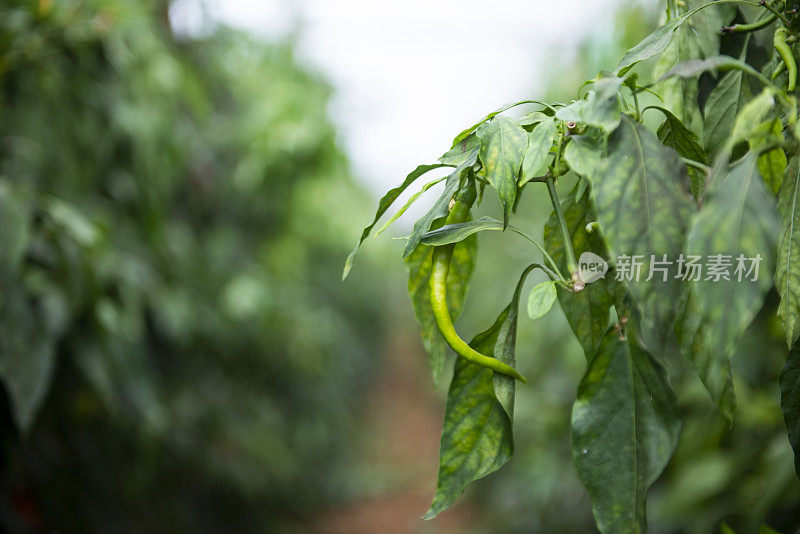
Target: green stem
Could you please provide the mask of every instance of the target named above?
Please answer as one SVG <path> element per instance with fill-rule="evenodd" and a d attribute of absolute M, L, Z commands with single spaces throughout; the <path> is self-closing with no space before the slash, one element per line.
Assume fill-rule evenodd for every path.
<path fill-rule="evenodd" d="M 550 176 L 546 182 L 551 202 L 553 206 L 556 215 L 562 238 L 564 250 L 566 256 L 567 268 L 571 276 L 574 282 L 578 274 L 578 267 L 577 262 L 572 244 L 571 236 L 567 227 L 563 211 L 560 203 L 555 185 L 555 180 Z"/>
<path fill-rule="evenodd" d="M 458 334 L 451 319 L 447 301 L 447 280 L 455 244 L 434 247 L 432 259 L 432 270 L 429 282 L 430 296 L 430 301 L 435 319 L 439 330 L 446 342 L 458 355 L 471 362 L 499 373 L 507 375 L 526 383 L 526 378 L 511 366 L 495 358 L 481 354 L 468 345 Z M 471 182 L 462 190 L 446 220 L 446 224 L 456 224 L 466 221 L 470 209 L 476 198 L 475 184 Z"/>
<path fill-rule="evenodd" d="M 701 170 L 708 174 L 710 174 L 713 170 L 712 168 L 702 163 L 689 159 L 690 158 L 680 157 L 681 161 L 688 166 L 690 166 Z"/>
<path fill-rule="evenodd" d="M 732 33 L 746 33 L 760 30 L 772 24 L 777 18 L 777 14 L 772 14 L 767 17 L 748 24 L 734 24 L 734 25 L 722 28 L 723 32 Z"/>

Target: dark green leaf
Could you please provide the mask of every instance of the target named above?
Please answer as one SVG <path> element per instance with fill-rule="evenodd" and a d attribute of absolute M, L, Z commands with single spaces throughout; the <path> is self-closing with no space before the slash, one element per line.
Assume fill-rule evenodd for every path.
<path fill-rule="evenodd" d="M 440 448 L 437 490 L 433 502 L 424 519 L 432 519 L 452 505 L 470 483 L 497 470 L 510 459 L 514 451 L 512 427 L 514 403 L 514 380 L 458 358 L 448 394 Z M 503 311 L 491 327 L 478 335 L 470 342 L 470 346 L 484 354 L 489 354 L 511 365 L 515 364 L 515 348 L 518 303 L 523 283 L 531 268 L 527 268 L 522 274 L 511 302 Z"/>
<path fill-rule="evenodd" d="M 785 363 L 780 374 L 781 406 L 788 433 L 788 438 L 795 455 L 795 471 L 800 477 L 800 341 L 796 341 L 789 352 Z"/>
<path fill-rule="evenodd" d="M 379 203 L 373 222 L 364 229 L 358 243 L 346 259 L 342 277 L 343 280 L 347 277 L 352 267 L 354 259 L 360 247 L 368 236 L 375 225 L 392 204 L 402 193 L 406 188 L 418 178 L 431 170 L 446 166 L 443 164 L 433 164 L 431 165 L 420 165 L 406 177 L 405 181 L 398 187 L 393 189 L 386 193 Z"/>
<path fill-rule="evenodd" d="M 685 170 L 674 150 L 661 144 L 656 136 L 640 124 L 624 116 L 621 124 L 609 140 L 608 155 L 597 168 L 592 180 L 592 187 L 599 223 L 617 265 L 617 275 L 627 282 L 628 289 L 643 313 L 643 330 L 651 350 L 660 350 L 671 332 L 671 324 L 680 296 L 680 283 L 675 278 L 676 264 L 657 265 L 652 261 L 662 261 L 664 255 L 674 262 L 683 247 L 685 236 L 693 210 L 689 195 L 683 185 Z M 640 255 L 642 269 L 637 277 L 632 258 Z M 619 259 L 628 256 L 626 270 Z"/>
<path fill-rule="evenodd" d="M 642 533 L 646 530 L 645 502 L 647 490 L 661 474 L 677 446 L 681 425 L 677 398 L 669 386 L 665 370 L 656 359 L 639 345 L 635 332 L 629 332 L 626 340 L 620 340 L 618 333 L 612 327 L 605 335 L 581 382 L 572 413 L 572 453 L 578 472 L 592 499 L 595 519 L 600 532 L 613 534 Z"/>
<path fill-rule="evenodd" d="M 723 351 L 708 343 L 704 332 L 705 328 L 695 295 L 690 286 L 685 289 L 685 295 L 675 323 L 675 332 L 681 352 L 696 372 L 714 401 L 728 420 L 732 422 L 736 406 L 736 400 L 729 357 Z"/>
<path fill-rule="evenodd" d="M 681 156 L 703 164 L 707 164 L 707 157 L 699 139 L 695 133 L 690 130 L 673 114 L 667 109 L 657 106 L 651 106 L 665 114 L 666 120 L 658 130 L 657 135 L 662 143 L 675 149 Z M 695 198 L 699 198 L 702 193 L 706 177 L 705 173 L 698 169 L 689 166 L 687 170 L 691 180 L 691 186 L 690 191 Z"/>
<path fill-rule="evenodd" d="M 744 106 L 751 98 L 749 87 L 743 79 L 743 73 L 737 70 L 725 74 L 720 80 L 711 93 L 705 105 L 704 142 L 708 156 L 713 158 L 719 150 L 725 145 L 731 134 L 735 117 Z"/>
<path fill-rule="evenodd" d="M 30 222 L 30 208 L 26 199 L 6 185 L 0 182 L 0 278 L 16 271 L 22 259 L 28 241 Z"/>
<path fill-rule="evenodd" d="M 707 346 L 729 357 L 733 353 L 738 339 L 760 308 L 765 295 L 772 285 L 770 274 L 774 267 L 775 243 L 778 227 L 773 200 L 757 171 L 755 154 L 750 153 L 726 175 L 717 168 L 705 203 L 695 218 L 688 239 L 687 254 L 701 256 L 705 265 L 701 279 L 693 283 L 702 317 Z M 717 263 L 718 271 L 727 273 L 727 277 L 714 275 L 707 265 Z M 758 258 L 757 280 L 755 271 L 747 275 L 749 268 L 755 266 L 748 258 Z"/>
<path fill-rule="evenodd" d="M 451 224 L 428 232 L 422 236 L 420 243 L 427 245 L 438 246 L 458 242 L 475 233 L 486 230 L 503 231 L 503 223 L 491 217 L 485 216 L 476 220 L 468 221 L 463 223 Z"/>
<path fill-rule="evenodd" d="M 785 334 L 788 346 L 792 346 L 800 330 L 800 161 L 795 156 L 779 195 L 778 208 L 781 220 L 780 235 L 777 254 L 777 266 L 775 274 L 775 283 L 781 298 L 778 312 Z"/>
<path fill-rule="evenodd" d="M 536 126 L 530 134 L 528 144 L 527 150 L 525 154 L 522 169 L 522 175 L 518 185 L 522 186 L 532 178 L 541 175 L 551 148 L 553 143 L 553 139 L 556 134 L 556 124 L 554 119 L 548 117 Z"/>
<path fill-rule="evenodd" d="M 423 345 L 429 355 L 433 382 L 437 385 L 441 376 L 448 351 L 447 344 L 439 332 L 430 302 L 429 291 L 429 280 L 431 272 L 432 254 L 432 247 L 420 244 L 405 261 L 408 271 L 408 290 L 417 320 L 420 325 Z M 477 240 L 475 235 L 456 243 L 447 280 L 448 295 L 448 306 L 451 316 L 455 322 L 461 311 L 469 281 L 474 270 L 477 251 Z"/>
<path fill-rule="evenodd" d="M 486 178 L 497 191 L 504 208 L 504 224 L 508 225 L 508 220 L 516 199 L 517 187 L 517 181 L 528 144 L 528 133 L 515 121 L 507 117 L 499 116 L 479 128 L 477 134 L 481 141 L 480 158 Z"/>
<path fill-rule="evenodd" d="M 558 288 L 558 297 L 560 305 L 574 334 L 580 343 L 588 359 L 593 355 L 608 326 L 615 282 L 611 274 L 605 278 L 586 285 L 583 291 L 576 293 Z M 562 202 L 562 208 L 575 253 L 579 256 L 585 252 L 591 252 L 608 260 L 608 251 L 599 231 L 587 233 L 586 225 L 597 220 L 588 189 L 579 196 L 574 192 L 569 194 Z M 544 233 L 545 247 L 560 269 L 567 270 L 562 238 L 554 211 L 545 224 Z"/>

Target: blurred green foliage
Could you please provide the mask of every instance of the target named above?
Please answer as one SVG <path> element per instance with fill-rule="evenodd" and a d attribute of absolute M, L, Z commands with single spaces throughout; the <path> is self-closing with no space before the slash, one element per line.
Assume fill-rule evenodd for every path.
<path fill-rule="evenodd" d="M 330 90 L 315 74 L 299 68 L 290 44 L 264 44 L 223 28 L 206 37 L 176 37 L 169 28 L 166 1 L 43 0 L 0 3 L 0 374 L 7 399 L 0 413 L 0 531 L 29 533 L 56 527 L 59 532 L 272 532 L 340 491 L 333 474 L 346 458 L 352 407 L 377 360 L 375 351 L 387 303 L 378 288 L 377 269 L 363 268 L 360 284 L 340 284 L 338 268 L 350 243 L 352 220 L 366 218 L 365 199 L 354 184 L 327 113 Z"/>

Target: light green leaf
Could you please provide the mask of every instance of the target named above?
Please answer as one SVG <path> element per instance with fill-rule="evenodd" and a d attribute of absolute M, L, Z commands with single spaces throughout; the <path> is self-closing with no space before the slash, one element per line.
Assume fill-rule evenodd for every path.
<path fill-rule="evenodd" d="M 429 356 L 433 382 L 437 385 L 442 374 L 449 346 L 439 332 L 430 302 L 429 278 L 431 273 L 432 255 L 432 247 L 420 244 L 405 261 L 408 271 L 408 290 L 417 320 L 420 325 L 423 345 Z M 468 285 L 475 267 L 475 260 L 477 253 L 477 236 L 471 236 L 457 243 L 454 249 L 447 281 L 448 307 L 454 322 L 461 312 Z"/>
<path fill-rule="evenodd" d="M 789 352 L 785 363 L 780 374 L 781 406 L 788 433 L 788 438 L 794 452 L 796 474 L 800 477 L 800 341 L 796 341 Z"/>
<path fill-rule="evenodd" d="M 423 519 L 432 519 L 452 505 L 470 483 L 496 471 L 510 459 L 514 451 L 512 427 L 514 404 L 514 380 L 458 358 L 448 394 L 440 448 L 438 481 L 433 503 Z M 476 336 L 470 343 L 474 349 L 484 354 L 489 354 L 511 365 L 515 364 L 515 347 L 518 303 L 523 283 L 532 267 L 528 267 L 521 276 L 510 304 L 504 309 L 490 328 Z"/>
<path fill-rule="evenodd" d="M 672 77 L 689 78 L 697 76 L 705 72 L 715 70 L 730 71 L 746 73 L 758 79 L 766 86 L 772 86 L 771 82 L 760 73 L 748 64 L 741 60 L 728 56 L 721 55 L 703 59 L 693 59 L 682 62 L 671 69 L 657 80 L 656 84 Z"/>
<path fill-rule="evenodd" d="M 455 137 L 453 144 L 454 145 L 465 139 L 480 126 L 489 121 L 501 113 L 519 105 L 528 104 L 539 104 L 546 105 L 536 100 L 521 100 L 505 104 L 487 115 L 482 119 L 460 133 Z"/>
<path fill-rule="evenodd" d="M 603 151 L 602 141 L 599 135 L 593 135 L 590 133 L 587 134 L 570 136 L 570 140 L 564 151 L 564 158 L 571 169 L 581 176 L 588 177 L 592 175 L 596 167 L 602 159 Z"/>
<path fill-rule="evenodd" d="M 741 71 L 733 71 L 725 74 L 719 81 L 711 93 L 705 105 L 704 142 L 707 154 L 713 158 L 720 149 L 725 145 L 731 134 L 735 117 L 750 99 L 751 95 L 749 87 L 745 82 Z"/>
<path fill-rule="evenodd" d="M 556 284 L 552 281 L 547 281 L 539 284 L 533 288 L 529 296 L 527 311 L 529 317 L 534 320 L 546 315 L 550 310 L 557 297 Z"/>
<path fill-rule="evenodd" d="M 592 180 L 593 195 L 600 225 L 616 263 L 619 276 L 625 280 L 630 292 L 643 314 L 643 331 L 647 334 L 646 343 L 653 351 L 660 351 L 669 335 L 674 312 L 680 299 L 680 283 L 675 277 L 677 269 L 674 261 L 682 250 L 693 208 L 688 192 L 683 185 L 685 174 L 684 167 L 674 150 L 661 144 L 656 136 L 640 124 L 624 116 L 621 124 L 609 140 L 608 155 L 597 168 Z M 640 256 L 641 266 L 637 277 L 633 259 L 627 262 L 627 271 L 620 271 L 623 265 L 620 261 L 621 256 L 632 258 Z M 672 264 L 654 264 L 663 260 L 665 254 Z"/>
<path fill-rule="evenodd" d="M 477 134 L 481 142 L 480 153 L 479 157 L 487 180 L 497 190 L 504 209 L 504 224 L 508 225 L 508 220 L 516 199 L 517 189 L 517 181 L 528 144 L 528 134 L 516 121 L 499 115 L 479 128 Z"/>
<path fill-rule="evenodd" d="M 625 53 L 617 68 L 616 74 L 621 77 L 636 64 L 664 51 L 671 42 L 675 30 L 691 16 L 705 6 L 701 6 L 671 20 L 646 37 L 639 43 Z"/>
<path fill-rule="evenodd" d="M 577 101 L 568 106 L 559 109 L 556 114 L 557 119 L 564 121 L 574 121 L 584 125 L 598 128 L 608 133 L 614 130 L 620 122 L 619 93 L 623 83 L 622 78 L 612 77 L 602 77 L 594 80 L 594 89 L 588 93 L 586 98 Z"/>
<path fill-rule="evenodd" d="M 379 236 L 384 231 L 387 229 L 402 216 L 419 197 L 432 187 L 447 179 L 447 177 L 441 177 L 426 183 L 418 192 L 411 196 L 407 202 L 375 233 L 375 237 Z"/>
<path fill-rule="evenodd" d="M 760 309 L 765 295 L 772 285 L 770 274 L 774 269 L 775 242 L 778 231 L 778 224 L 773 200 L 757 171 L 755 154 L 749 153 L 725 175 L 724 168 L 716 170 L 706 201 L 694 220 L 688 239 L 687 254 L 702 256 L 705 264 L 701 279 L 693 283 L 704 325 L 704 334 L 708 347 L 729 357 L 733 353 L 739 337 Z M 728 277 L 714 275 L 708 264 L 718 264 L 717 272 L 726 272 Z M 751 266 L 753 271 L 748 275 Z"/>
<path fill-rule="evenodd" d="M 601 532 L 615 534 L 644 533 L 646 529 L 645 503 L 647 490 L 661 474 L 677 446 L 681 425 L 678 401 L 668 383 L 666 371 L 656 359 L 639 345 L 631 324 L 626 340 L 620 340 L 618 333 L 612 328 L 606 333 L 581 382 L 572 413 L 572 446 L 573 458 L 581 479 L 589 492 L 597 525 Z"/>
<path fill-rule="evenodd" d="M 781 299 L 778 310 L 778 314 L 785 333 L 787 344 L 791 347 L 800 332 L 800 162 L 795 156 L 790 167 L 779 196 L 778 209 L 780 216 L 780 234 L 777 255 L 777 266 L 775 274 L 775 283 Z"/>
<path fill-rule="evenodd" d="M 465 138 L 455 143 L 451 149 L 440 157 L 439 161 L 444 164 L 457 166 L 474 157 L 479 149 L 480 143 L 476 135 L 470 134 Z"/>
<path fill-rule="evenodd" d="M 546 164 L 548 155 L 553 143 L 553 139 L 556 134 L 556 124 L 554 119 L 548 117 L 537 125 L 529 135 L 528 146 L 524 158 L 522 168 L 522 174 L 519 183 L 520 187 L 533 178 L 541 175 Z"/>
<path fill-rule="evenodd" d="M 574 334 L 584 350 L 587 359 L 593 355 L 609 324 L 610 312 L 615 284 L 613 273 L 608 273 L 605 278 L 586 285 L 583 291 L 576 293 L 559 288 L 557 292 L 560 305 Z M 577 188 L 562 200 L 562 209 L 575 253 L 579 257 L 584 252 L 591 252 L 608 260 L 608 251 L 599 231 L 587 232 L 586 225 L 597 220 L 589 191 L 585 189 L 582 194 L 578 195 Z M 567 270 L 562 238 L 554 211 L 547 220 L 544 230 L 545 247 L 561 270 Z"/>
<path fill-rule="evenodd" d="M 364 229 L 358 243 L 348 256 L 345 263 L 342 276 L 342 280 L 346 279 L 352 267 L 355 256 L 366 238 L 368 237 L 372 229 L 378 221 L 393 203 L 411 183 L 424 174 L 436 168 L 444 167 L 444 164 L 433 164 L 431 165 L 420 165 L 406 177 L 405 181 L 398 187 L 391 190 L 384 195 L 379 202 L 378 207 L 373 222 Z"/>
<path fill-rule="evenodd" d="M 744 105 L 740 112 L 736 115 L 729 142 L 731 148 L 738 143 L 749 139 L 757 129 L 766 116 L 772 109 L 775 103 L 773 93 L 770 89 L 764 89 L 760 94 Z"/>

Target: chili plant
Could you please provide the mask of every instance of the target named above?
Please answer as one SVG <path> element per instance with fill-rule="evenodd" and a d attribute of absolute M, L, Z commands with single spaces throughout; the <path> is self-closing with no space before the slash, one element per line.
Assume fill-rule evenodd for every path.
<path fill-rule="evenodd" d="M 516 368 L 515 343 L 521 290 L 528 272 L 539 268 L 550 280 L 533 287 L 527 304 L 531 319 L 544 315 L 557 300 L 588 361 L 572 410 L 572 448 L 575 467 L 590 496 L 598 529 L 609 534 L 646 531 L 646 494 L 673 456 L 681 431 L 681 415 L 667 369 L 672 354 L 683 353 L 723 415 L 732 422 L 737 407 L 729 358 L 773 286 L 780 295 L 779 315 L 789 354 L 780 377 L 781 400 L 790 442 L 797 456 L 800 440 L 800 127 L 797 117 L 796 85 L 800 6 L 780 1 L 722 0 L 704 4 L 668 1 L 665 24 L 625 53 L 614 72 L 602 72 L 581 87 L 582 98 L 566 103 L 525 100 L 503 106 L 457 135 L 438 163 L 419 166 L 380 200 L 378 211 L 345 264 L 346 277 L 357 250 L 400 194 L 427 172 L 445 166 L 451 173 L 422 187 L 423 192 L 442 180 L 445 188 L 430 210 L 415 223 L 402 255 L 409 272 L 409 291 L 436 382 L 443 373 L 448 345 L 457 355 L 444 418 L 437 489 L 426 520 L 448 508 L 471 482 L 499 469 L 512 457 L 515 381 L 526 382 Z M 535 260 L 521 275 L 509 304 L 488 328 L 465 343 L 454 327 L 476 259 L 476 234 L 488 230 L 522 232 L 511 223 L 524 194 L 549 196 L 552 206 L 542 245 L 530 238 Z M 485 194 L 498 194 L 502 216 L 471 218 L 470 212 Z M 525 111 L 512 116 L 506 111 L 519 107 Z M 408 209 L 406 204 L 388 224 Z"/>

